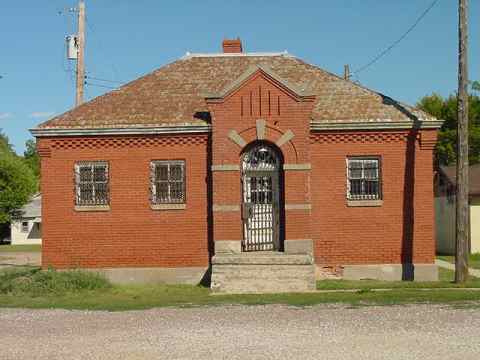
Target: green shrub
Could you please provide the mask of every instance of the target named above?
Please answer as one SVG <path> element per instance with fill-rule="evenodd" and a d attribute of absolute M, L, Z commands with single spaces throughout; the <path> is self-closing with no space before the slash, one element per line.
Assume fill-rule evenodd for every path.
<path fill-rule="evenodd" d="M 76 292 L 86 290 L 106 289 L 111 287 L 109 281 L 102 275 L 97 273 L 78 270 L 62 271 L 58 271 L 51 269 L 42 271 L 40 268 L 22 268 L 18 269 L 11 269 L 0 271 L 0 294 L 22 295 L 33 296 L 58 295 L 70 292 Z"/>

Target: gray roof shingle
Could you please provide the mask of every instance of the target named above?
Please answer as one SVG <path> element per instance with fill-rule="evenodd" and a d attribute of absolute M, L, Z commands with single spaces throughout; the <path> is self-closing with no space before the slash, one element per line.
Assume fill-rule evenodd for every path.
<path fill-rule="evenodd" d="M 23 218 L 40 218 L 41 216 L 41 194 L 37 194 L 23 207 L 21 208 L 20 212 L 20 216 Z"/>

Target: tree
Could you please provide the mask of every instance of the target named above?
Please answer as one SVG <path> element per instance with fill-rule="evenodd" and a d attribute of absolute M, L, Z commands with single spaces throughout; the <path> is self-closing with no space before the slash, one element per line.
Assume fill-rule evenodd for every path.
<path fill-rule="evenodd" d="M 7 152 L 11 153 L 12 151 L 13 153 L 13 148 L 9 141 L 8 137 L 2 132 L 2 129 L 0 129 L 0 153 Z"/>
<path fill-rule="evenodd" d="M 480 91 L 480 81 L 472 81 L 471 83 L 472 91 Z"/>
<path fill-rule="evenodd" d="M 10 222 L 15 213 L 26 203 L 35 192 L 37 187 L 36 183 L 36 179 L 31 169 L 26 164 L 22 158 L 17 156 L 12 150 L 8 142 L 5 144 L 6 137 L 2 134 L 0 142 L 0 224 L 4 224 Z"/>
<path fill-rule="evenodd" d="M 417 103 L 417 107 L 425 111 L 436 118 L 444 120 L 444 123 L 438 134 L 438 140 L 436 150 L 436 161 L 441 165 L 450 165 L 454 164 L 456 160 L 457 128 L 457 95 L 452 93 L 447 99 L 435 93 L 424 97 Z M 469 96 L 469 119 L 470 123 L 469 128 L 469 164 L 480 163 L 480 97 L 476 94 Z M 472 90 L 476 84 L 477 82 L 472 82 Z"/>
<path fill-rule="evenodd" d="M 24 158 L 26 163 L 32 170 L 34 174 L 37 178 L 38 179 L 40 175 L 40 158 L 37 151 L 35 141 L 31 139 L 30 139 L 25 142 L 26 149 L 24 152 Z"/>

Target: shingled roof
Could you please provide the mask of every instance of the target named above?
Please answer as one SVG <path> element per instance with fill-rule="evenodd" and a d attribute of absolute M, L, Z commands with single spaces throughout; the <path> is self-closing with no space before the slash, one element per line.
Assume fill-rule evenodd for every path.
<path fill-rule="evenodd" d="M 208 120 L 208 110 L 205 100 L 205 94 L 217 93 L 239 78 L 251 66 L 265 66 L 290 84 L 316 95 L 315 105 L 312 114 L 312 123 L 317 124 L 339 123 L 412 122 L 415 117 L 424 122 L 436 120 L 420 110 L 398 103 L 390 98 L 337 76 L 286 53 L 270 54 L 241 54 L 189 55 L 154 71 L 115 90 L 98 97 L 84 104 L 39 125 L 38 129 L 80 129 L 121 128 L 205 125 Z"/>
<path fill-rule="evenodd" d="M 480 195 L 480 164 L 469 165 L 469 195 L 473 195 L 477 196 Z M 444 175 L 448 180 L 452 186 L 456 186 L 456 165 L 450 166 L 439 166 L 440 173 Z"/>

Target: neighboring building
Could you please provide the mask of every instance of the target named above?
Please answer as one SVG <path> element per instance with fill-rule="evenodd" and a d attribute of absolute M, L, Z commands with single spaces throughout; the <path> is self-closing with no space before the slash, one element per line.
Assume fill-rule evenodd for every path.
<path fill-rule="evenodd" d="M 451 255 L 455 255 L 456 223 L 456 166 L 450 166 L 448 167 L 440 167 L 435 177 L 435 198 L 436 232 L 436 243 L 437 253 L 442 254 Z M 470 242 L 469 247 L 471 253 L 480 253 L 480 164 L 476 164 L 469 167 L 469 182 L 470 226 Z"/>
<path fill-rule="evenodd" d="M 368 278 L 401 279 L 415 275 L 415 279 L 436 279 L 437 271 L 434 261 L 433 151 L 441 122 L 416 109 L 339 77 L 286 53 L 243 53 L 240 40 L 224 41 L 224 54 L 190 54 L 118 89 L 88 102 L 33 129 L 41 158 L 43 205 L 43 266 L 61 268 L 79 267 L 103 269 L 114 280 L 163 280 L 171 282 L 194 282 L 199 280 L 213 262 L 213 286 L 220 288 L 240 277 L 253 284 L 262 277 L 293 284 L 297 271 L 308 274 L 309 287 L 315 286 L 310 271 L 313 257 L 318 275 L 331 271 L 349 278 Z"/>
<path fill-rule="evenodd" d="M 41 225 L 42 221 L 41 210 L 41 195 L 37 194 L 32 198 L 30 202 L 21 209 L 17 218 L 11 222 L 11 245 L 37 244 L 42 244 Z"/>

